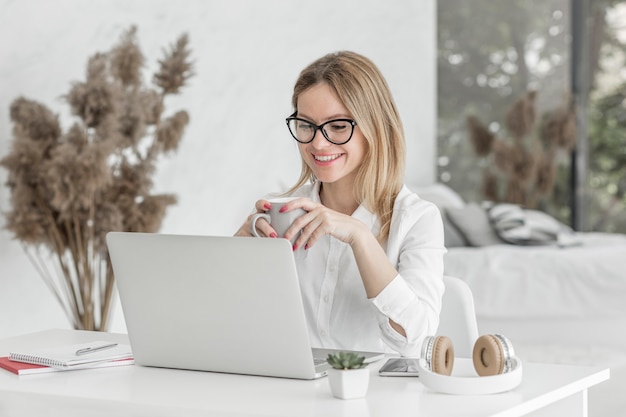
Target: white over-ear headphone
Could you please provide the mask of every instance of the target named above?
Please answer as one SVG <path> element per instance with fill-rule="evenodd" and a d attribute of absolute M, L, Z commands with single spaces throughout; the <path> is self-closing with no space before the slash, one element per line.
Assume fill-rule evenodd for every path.
<path fill-rule="evenodd" d="M 452 394 L 464 394 L 469 395 L 498 393 L 511 390 L 521 383 L 522 375 L 522 365 L 520 360 L 516 357 L 511 343 L 505 336 L 498 334 L 480 336 L 474 344 L 473 353 L 473 359 L 465 358 L 457 358 L 456 366 L 452 341 L 447 336 L 427 336 L 424 341 L 418 365 L 420 372 L 420 379 L 424 385 L 435 391 Z"/>

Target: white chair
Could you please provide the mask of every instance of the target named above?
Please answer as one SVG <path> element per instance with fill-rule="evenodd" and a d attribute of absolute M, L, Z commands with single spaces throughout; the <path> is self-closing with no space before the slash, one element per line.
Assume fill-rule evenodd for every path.
<path fill-rule="evenodd" d="M 472 293 L 470 287 L 459 278 L 448 276 L 444 276 L 445 291 L 443 296 L 442 305 L 442 309 L 440 315 L 440 322 L 437 334 L 447 336 L 451 339 L 454 346 L 455 356 L 466 358 L 471 358 L 474 344 L 478 337 L 478 331 L 474 303 Z"/>

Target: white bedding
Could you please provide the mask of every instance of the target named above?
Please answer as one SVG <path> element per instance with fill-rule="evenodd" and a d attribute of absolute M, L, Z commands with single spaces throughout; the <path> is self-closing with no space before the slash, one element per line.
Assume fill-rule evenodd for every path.
<path fill-rule="evenodd" d="M 578 233 L 582 245 L 564 248 L 554 246 L 519 246 L 506 244 L 482 247 L 450 247 L 444 259 L 445 274 L 459 277 L 468 283 L 472 289 L 478 317 L 508 319 L 537 319 L 626 317 L 626 234 Z"/>

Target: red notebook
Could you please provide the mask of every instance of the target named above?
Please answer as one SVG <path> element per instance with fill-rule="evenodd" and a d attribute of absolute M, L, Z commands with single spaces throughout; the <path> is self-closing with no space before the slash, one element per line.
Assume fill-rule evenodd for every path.
<path fill-rule="evenodd" d="M 6 356 L 4 357 L 0 357 L 0 368 L 4 369 L 18 375 L 34 374 L 51 372 L 62 371 L 61 369 L 51 367 L 42 365 L 31 364 L 22 362 L 12 361 Z M 98 363 L 86 368 L 78 368 L 81 369 L 86 369 L 121 366 L 134 364 L 134 358 L 128 358 L 126 359 L 116 360 Z"/>

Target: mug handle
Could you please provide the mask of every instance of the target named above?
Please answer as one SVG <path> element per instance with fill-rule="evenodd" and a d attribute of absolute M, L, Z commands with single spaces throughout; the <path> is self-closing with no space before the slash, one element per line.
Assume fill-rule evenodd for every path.
<path fill-rule="evenodd" d="M 271 223 L 271 218 L 269 214 L 265 213 L 257 213 L 251 218 L 250 229 L 251 233 L 255 236 L 258 237 L 262 237 L 257 231 L 256 227 L 256 223 L 259 218 L 263 218 L 269 223 Z"/>

